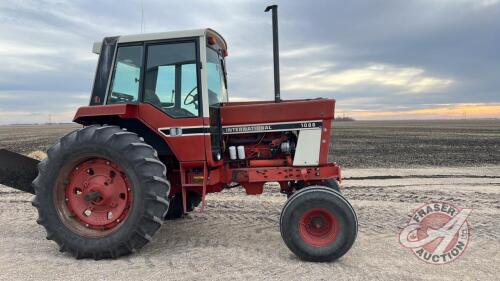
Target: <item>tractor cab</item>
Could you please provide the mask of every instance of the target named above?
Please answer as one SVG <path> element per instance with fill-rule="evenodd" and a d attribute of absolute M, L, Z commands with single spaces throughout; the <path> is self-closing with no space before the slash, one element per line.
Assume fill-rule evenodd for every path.
<path fill-rule="evenodd" d="M 92 51 L 100 56 L 90 105 L 98 105 L 147 103 L 162 111 L 172 118 L 208 117 L 210 106 L 219 104 L 227 101 L 227 83 L 225 67 L 225 56 L 227 56 L 227 46 L 223 38 L 216 31 L 209 29 L 194 30 L 110 37 L 94 44 Z"/>
<path fill-rule="evenodd" d="M 109 37 L 93 44 L 93 53 L 100 54 L 89 106 L 80 108 L 75 117 L 74 121 L 85 125 L 98 123 L 105 124 L 114 124 L 144 135 L 148 142 L 153 144 L 161 156 L 172 158 L 179 162 L 192 161 L 209 161 L 211 165 L 220 165 L 222 140 L 220 126 L 220 105 L 228 101 L 225 59 L 227 55 L 227 44 L 220 34 L 209 28 L 192 30 Z M 121 115 L 112 110 L 128 112 Z M 153 129 L 157 134 L 145 133 Z M 95 114 L 101 110 L 106 113 Z"/>

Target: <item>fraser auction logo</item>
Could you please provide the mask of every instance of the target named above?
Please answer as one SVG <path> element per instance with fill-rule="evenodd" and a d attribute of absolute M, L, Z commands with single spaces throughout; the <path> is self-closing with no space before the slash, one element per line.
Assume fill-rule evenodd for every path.
<path fill-rule="evenodd" d="M 434 202 L 423 206 L 417 209 L 409 220 L 408 224 L 401 232 L 399 236 L 400 243 L 403 247 L 408 248 L 420 259 L 431 264 L 445 264 L 455 260 L 466 250 L 470 237 L 470 226 L 467 219 L 473 209 L 460 209 L 450 204 L 441 202 Z"/>

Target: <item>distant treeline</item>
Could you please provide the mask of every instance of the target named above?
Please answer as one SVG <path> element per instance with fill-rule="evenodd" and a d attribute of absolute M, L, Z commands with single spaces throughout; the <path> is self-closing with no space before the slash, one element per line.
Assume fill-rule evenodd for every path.
<path fill-rule="evenodd" d="M 337 116 L 336 118 L 335 116 L 335 121 L 355 121 L 355 119 L 351 117 L 345 116 Z"/>

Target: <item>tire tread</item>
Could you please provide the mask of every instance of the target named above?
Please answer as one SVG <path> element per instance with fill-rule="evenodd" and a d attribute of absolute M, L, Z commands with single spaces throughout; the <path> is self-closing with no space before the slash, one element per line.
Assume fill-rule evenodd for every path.
<path fill-rule="evenodd" d="M 99 259 L 108 258 L 115 258 L 135 252 L 147 243 L 151 241 L 153 236 L 163 223 L 162 219 L 164 214 L 168 211 L 169 203 L 168 194 L 170 190 L 170 184 L 166 178 L 166 169 L 164 164 L 158 159 L 156 150 L 151 146 L 147 144 L 136 134 L 122 129 L 116 126 L 109 126 L 91 125 L 72 132 L 63 137 L 47 151 L 48 157 L 38 164 L 39 174 L 32 184 L 36 194 L 31 204 L 38 210 L 38 216 L 37 223 L 43 226 L 47 233 L 47 239 L 55 241 L 59 246 L 60 252 L 70 252 L 76 259 L 87 258 Z M 61 163 L 62 155 L 68 152 L 72 147 L 88 143 L 112 147 L 121 152 L 129 163 L 136 175 L 140 184 L 139 188 L 143 189 L 143 196 L 142 200 L 144 207 L 143 213 L 138 221 L 138 225 L 132 226 L 128 240 L 120 241 L 98 250 L 87 250 L 84 242 L 80 247 L 70 247 L 66 236 L 57 231 L 56 219 L 45 219 L 52 213 L 47 206 L 49 202 L 47 194 L 52 191 L 51 180 L 53 176 L 50 171 L 57 167 L 57 163 Z"/>

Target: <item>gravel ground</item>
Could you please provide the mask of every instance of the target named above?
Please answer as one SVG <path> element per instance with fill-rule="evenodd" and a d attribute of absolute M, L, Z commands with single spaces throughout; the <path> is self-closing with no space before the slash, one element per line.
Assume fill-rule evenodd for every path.
<path fill-rule="evenodd" d="M 500 226 L 497 222 L 500 215 L 500 120 L 483 121 L 438 121 L 351 122 L 335 123 L 332 149 L 335 160 L 344 167 L 343 192 L 358 213 L 360 232 L 353 248 L 340 260 L 330 263 L 309 263 L 298 260 L 286 247 L 280 238 L 278 222 L 280 211 L 287 198 L 268 187 L 261 196 L 246 196 L 242 190 L 236 189 L 208 195 L 205 213 L 193 213 L 180 220 L 166 222 L 150 244 L 136 254 L 115 260 L 96 261 L 90 260 L 75 260 L 67 254 L 59 252 L 53 242 L 45 240 L 45 231 L 35 222 L 37 215 L 30 203 L 31 196 L 0 185 L 0 280 L 22 279 L 27 280 L 86 280 L 98 278 L 105 280 L 147 280 L 162 279 L 185 280 L 201 279 L 208 280 L 230 279 L 323 280 L 339 279 L 344 280 L 373 279 L 396 280 L 404 279 L 465 280 L 498 280 L 497 276 L 500 271 Z M 435 200 L 448 202 L 460 207 L 474 208 L 469 220 L 472 227 L 471 242 L 464 254 L 455 262 L 442 266 L 429 265 L 419 260 L 408 250 L 401 247 L 398 240 L 398 234 L 415 208 Z M 43 157 L 43 152 L 60 136 L 78 127 L 74 125 L 48 125 L 44 126 L 0 126 L 0 148 L 5 148 L 37 158 Z"/>
<path fill-rule="evenodd" d="M 497 222 L 500 212 L 500 166 L 477 168 L 387 169 L 347 169 L 345 173 L 346 179 L 343 183 L 343 191 L 358 213 L 360 232 L 354 247 L 340 260 L 330 263 L 309 263 L 298 260 L 286 247 L 280 238 L 278 222 L 280 210 L 286 198 L 270 187 L 261 196 L 246 196 L 242 190 L 235 189 L 207 196 L 208 204 L 205 213 L 191 214 L 180 220 L 166 222 L 151 242 L 137 254 L 111 261 L 75 260 L 67 254 L 59 253 L 55 244 L 46 240 L 44 229 L 36 224 L 36 212 L 29 202 L 32 196 L 4 187 L 0 188 L 0 280 L 22 279 L 27 280 L 88 280 L 97 277 L 106 280 L 153 280 L 157 279 L 190 280 L 198 279 L 211 280 L 223 279 L 240 280 L 250 279 L 257 280 L 269 279 L 284 280 L 325 280 L 380 279 L 389 280 L 412 279 L 459 280 L 495 280 L 500 268 L 500 226 Z M 429 265 L 419 260 L 410 252 L 399 245 L 397 236 L 414 208 L 433 200 L 444 200 L 460 207 L 470 207 L 474 209 L 469 219 L 472 229 L 471 242 L 464 254 L 457 261 L 443 266 Z"/>

